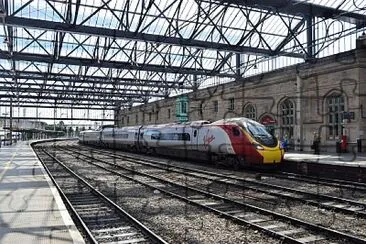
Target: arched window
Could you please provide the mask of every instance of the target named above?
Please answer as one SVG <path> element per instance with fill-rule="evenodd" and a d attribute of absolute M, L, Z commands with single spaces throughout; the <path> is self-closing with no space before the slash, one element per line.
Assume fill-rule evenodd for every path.
<path fill-rule="evenodd" d="M 247 118 L 254 120 L 256 120 L 256 112 L 255 107 L 251 104 L 250 104 L 246 106 L 244 110 L 244 116 Z"/>
<path fill-rule="evenodd" d="M 328 130 L 329 138 L 331 139 L 335 139 L 340 138 L 338 137 L 342 135 L 342 126 L 344 109 L 345 109 L 343 96 L 339 95 L 334 95 L 327 97 L 326 102 L 328 118 Z"/>
<path fill-rule="evenodd" d="M 294 132 L 295 118 L 295 113 L 294 104 L 291 100 L 287 99 L 281 103 L 280 108 L 281 124 L 282 136 L 288 136 L 289 138 L 293 137 Z"/>

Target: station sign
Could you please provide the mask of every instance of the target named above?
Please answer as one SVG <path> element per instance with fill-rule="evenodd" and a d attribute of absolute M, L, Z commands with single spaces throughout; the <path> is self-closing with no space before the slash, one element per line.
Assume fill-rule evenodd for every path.
<path fill-rule="evenodd" d="M 189 104 L 189 100 L 188 96 L 184 95 L 183 96 L 179 96 L 176 100 L 176 117 L 179 122 L 186 122 L 189 120 L 188 115 Z"/>
<path fill-rule="evenodd" d="M 277 122 L 272 116 L 266 115 L 265 116 L 264 115 L 260 121 L 261 124 L 266 125 L 275 125 Z"/>

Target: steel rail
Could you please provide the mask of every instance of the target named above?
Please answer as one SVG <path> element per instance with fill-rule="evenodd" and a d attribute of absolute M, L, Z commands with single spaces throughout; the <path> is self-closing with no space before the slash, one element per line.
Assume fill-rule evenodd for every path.
<path fill-rule="evenodd" d="M 328 185 L 329 186 L 346 188 L 352 190 L 365 191 L 366 193 L 366 183 L 354 182 L 343 180 L 327 178 L 320 177 L 316 177 L 284 172 L 278 173 L 262 173 L 261 171 L 261 175 L 272 177 L 282 178 L 286 179 L 291 180 L 291 177 L 299 177 L 295 179 L 298 180 L 305 182 L 318 184 L 321 183 L 324 185 Z M 161 164 L 165 164 L 151 159 L 145 159 L 144 160 L 153 162 L 154 163 Z M 171 166 L 177 168 L 186 169 L 186 168 L 178 166 Z M 137 159 L 130 155 L 125 157 L 131 157 L 131 159 Z M 215 174 L 214 172 L 206 171 L 203 172 L 207 173 L 211 173 Z M 103 150 L 97 149 L 95 150 L 100 150 L 101 152 L 105 152 Z M 137 153 L 132 153 L 135 154 Z"/>
<path fill-rule="evenodd" d="M 59 160 L 48 152 L 43 149 L 41 149 L 45 154 L 60 165 L 70 174 L 79 181 L 83 183 L 85 185 L 97 196 L 111 206 L 123 217 L 128 219 L 130 223 L 131 224 L 137 229 L 141 231 L 143 234 L 145 236 L 154 243 L 169 244 L 153 232 L 147 227 L 112 201 L 107 197 L 99 191 L 96 189 L 80 176 L 77 174 L 71 169 Z"/>
<path fill-rule="evenodd" d="M 220 183 L 238 187 L 242 187 L 247 189 L 264 193 L 278 197 L 282 197 L 287 199 L 301 201 L 316 206 L 342 213 L 366 217 L 366 203 L 356 201 L 344 198 L 337 197 L 316 193 L 312 193 L 287 187 L 260 182 L 248 180 L 238 177 L 201 170 L 190 168 L 189 169 L 181 166 L 177 166 L 169 164 L 168 169 L 172 171 L 195 177 L 198 177 Z M 127 158 L 132 162 L 166 170 L 166 164 L 153 160 L 145 159 L 142 162 L 140 159 L 129 156 L 119 156 L 107 154 L 102 150 L 98 150 L 99 153 L 112 157 L 117 157 L 124 160 Z M 248 184 L 274 189 L 285 191 L 313 198 L 314 199 L 307 199 L 297 196 L 293 196 L 286 194 L 257 188 L 248 186 Z M 211 175 L 220 179 L 213 179 L 202 175 L 198 175 L 183 171 L 187 170 L 202 174 Z M 339 203 L 344 203 L 355 206 L 340 207 Z M 329 201 L 337 201 L 338 203 L 330 204 L 329 202 L 321 202 L 318 200 Z M 230 180 L 232 182 L 224 180 L 225 178 Z M 240 182 L 240 184 L 234 182 L 236 181 Z"/>
<path fill-rule="evenodd" d="M 89 242 L 94 244 L 98 244 L 97 240 L 96 240 L 83 220 L 64 193 L 60 186 L 57 182 L 48 168 L 44 160 L 37 151 L 39 149 L 33 149 L 35 152 L 37 157 L 43 166 L 43 167 L 47 173 L 57 190 L 60 195 L 61 198 L 66 205 L 67 209 L 71 210 L 71 215 L 73 216 L 73 220 L 76 221 L 81 228 L 86 237 Z"/>
<path fill-rule="evenodd" d="M 348 181 L 346 180 L 334 179 L 321 177 L 317 177 L 286 172 L 282 172 L 280 173 L 274 173 L 272 174 L 262 173 L 262 175 L 267 176 L 274 176 L 277 178 L 281 178 L 290 180 L 296 177 L 296 179 L 305 182 L 312 183 L 316 183 L 323 182 L 321 183 L 325 185 L 346 188 L 353 190 L 365 191 L 366 193 L 366 183 Z"/>
<path fill-rule="evenodd" d="M 118 168 L 131 173 L 156 180 L 157 182 L 165 184 L 169 186 L 174 186 L 180 189 L 176 192 L 186 192 L 191 191 L 205 196 L 207 201 L 214 199 L 230 205 L 235 208 L 240 207 L 257 213 L 259 212 L 264 215 L 268 216 L 268 215 L 280 220 L 289 222 L 293 225 L 299 226 L 308 231 L 316 231 L 324 236 L 324 232 L 328 236 L 346 239 L 355 243 L 365 243 L 366 240 L 349 234 L 340 232 L 332 229 L 317 225 L 291 217 L 271 211 L 249 204 L 240 202 L 209 192 L 198 189 L 194 187 L 186 186 L 145 173 L 141 172 L 108 162 L 86 155 L 81 154 L 83 153 L 72 151 L 79 156 L 83 156 L 88 159 L 83 161 L 116 175 L 117 175 L 134 181 L 141 184 L 163 192 L 169 195 L 177 197 L 178 194 L 167 191 L 161 187 L 157 187 L 118 172 L 114 169 L 109 169 L 93 162 L 94 161 L 112 166 L 114 168 Z M 287 235 L 281 234 L 257 224 L 254 224 L 239 218 L 242 222 L 262 231 L 266 232 L 273 236 L 280 237 L 291 243 L 301 243 L 301 242 Z M 214 212 L 232 219 L 238 219 L 234 215 L 226 213 L 214 207 L 209 207 Z M 178 195 L 178 198 L 183 199 L 184 197 Z M 193 202 L 186 198 L 186 201 Z M 208 207 L 199 203 L 201 207 L 203 206 Z M 270 222 L 274 220 L 266 220 Z"/>

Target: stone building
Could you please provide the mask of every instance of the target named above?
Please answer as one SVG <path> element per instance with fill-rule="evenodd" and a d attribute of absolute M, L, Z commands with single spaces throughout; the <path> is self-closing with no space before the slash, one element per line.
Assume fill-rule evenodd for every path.
<path fill-rule="evenodd" d="M 186 110 L 189 121 L 204 119 L 215 121 L 223 118 L 243 116 L 251 118 L 264 124 L 279 138 L 288 137 L 295 150 L 309 150 L 316 132 L 321 138 L 322 151 L 336 151 L 335 144 L 346 134 L 348 142 L 356 142 L 357 138 L 365 138 L 366 126 L 366 38 L 357 40 L 357 49 L 313 61 L 292 66 L 255 76 L 238 80 L 222 85 L 199 90 L 186 95 L 188 102 L 183 105 L 174 97 L 124 110 L 120 112 L 119 126 L 142 124 L 164 123 L 177 121 L 176 110 Z"/>

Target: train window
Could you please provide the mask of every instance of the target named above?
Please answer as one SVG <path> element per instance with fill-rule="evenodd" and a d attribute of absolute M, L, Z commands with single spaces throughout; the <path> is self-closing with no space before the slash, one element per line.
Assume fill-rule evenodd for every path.
<path fill-rule="evenodd" d="M 182 134 L 181 140 L 188 141 L 190 141 L 190 134 L 188 133 L 182 133 L 181 136 Z"/>
<path fill-rule="evenodd" d="M 127 139 L 128 138 L 128 134 L 117 134 L 116 137 L 123 138 L 123 139 Z"/>
<path fill-rule="evenodd" d="M 197 135 L 197 130 L 194 130 L 194 137 L 198 136 Z"/>
<path fill-rule="evenodd" d="M 233 126 L 232 131 L 233 135 L 236 136 L 240 136 L 240 132 L 238 128 L 234 127 Z"/>
<path fill-rule="evenodd" d="M 152 140 L 160 140 L 160 134 L 152 134 L 151 137 Z"/>
<path fill-rule="evenodd" d="M 190 134 L 188 133 L 163 133 L 159 134 L 152 134 L 151 137 L 152 140 L 177 140 L 190 141 Z"/>

